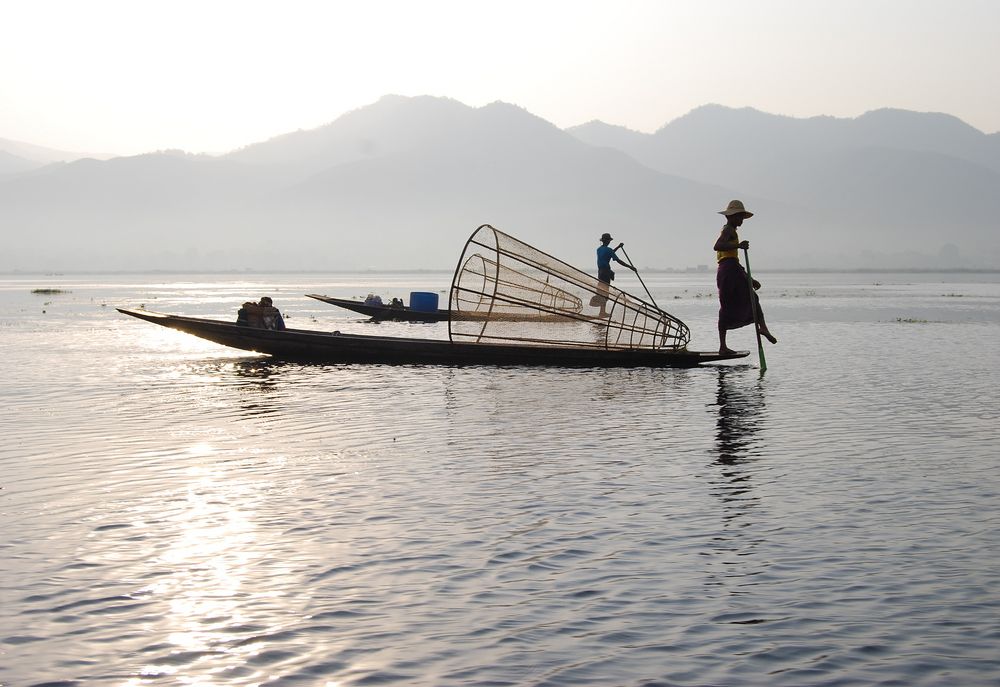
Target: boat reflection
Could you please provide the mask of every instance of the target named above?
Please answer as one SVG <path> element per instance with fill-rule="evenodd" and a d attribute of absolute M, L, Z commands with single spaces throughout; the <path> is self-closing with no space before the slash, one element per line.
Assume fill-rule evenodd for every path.
<path fill-rule="evenodd" d="M 221 380 L 224 386 L 237 392 L 237 400 L 240 413 L 250 418 L 277 413 L 281 408 L 282 376 L 291 364 L 264 358 L 244 358 L 235 360 L 205 360 L 199 372 L 212 375 Z"/>
<path fill-rule="evenodd" d="M 239 401 L 241 410 L 245 416 L 252 417 L 275 414 L 281 409 L 280 383 L 283 363 L 266 359 L 238 361 L 232 365 L 232 371 L 238 380 Z"/>

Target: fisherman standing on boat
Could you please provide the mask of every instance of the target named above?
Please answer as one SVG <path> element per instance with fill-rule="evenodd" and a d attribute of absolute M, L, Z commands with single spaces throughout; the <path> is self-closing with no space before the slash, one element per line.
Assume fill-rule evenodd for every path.
<path fill-rule="evenodd" d="M 635 272 L 635 267 L 617 257 L 616 251 L 625 244 L 621 243 L 613 250 L 609 245 L 613 239 L 610 233 L 605 232 L 600 239 L 602 245 L 597 248 L 598 286 L 599 294 L 592 299 L 591 305 L 600 305 L 600 311 L 597 317 L 604 318 L 609 316 L 606 310 L 607 295 L 610 284 L 614 279 L 614 273 L 610 266 L 612 259 Z"/>
<path fill-rule="evenodd" d="M 737 329 L 755 322 L 753 308 L 756 308 L 756 319 L 758 330 L 770 343 L 774 344 L 778 341 L 768 330 L 756 291 L 761 285 L 757 280 L 753 280 L 753 291 L 751 291 L 747 274 L 739 260 L 738 249 L 748 249 L 749 245 L 748 241 L 739 239 L 737 231 L 745 219 L 752 217 L 753 213 L 746 210 L 741 200 L 732 200 L 724 211 L 719 211 L 728 219 L 714 246 L 718 261 L 717 281 L 720 303 L 718 326 L 720 345 L 720 354 L 729 354 L 734 352 L 726 346 L 726 332 L 731 329 Z"/>

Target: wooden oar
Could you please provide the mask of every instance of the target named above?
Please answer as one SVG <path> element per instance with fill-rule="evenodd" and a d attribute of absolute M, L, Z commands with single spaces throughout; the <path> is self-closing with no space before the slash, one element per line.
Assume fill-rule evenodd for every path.
<path fill-rule="evenodd" d="M 750 294 L 751 304 L 759 357 L 760 371 L 764 372 L 767 368 L 761 340 L 761 336 L 758 325 L 757 318 L 757 301 L 752 279 L 747 248 L 744 248 L 744 254 Z"/>
<path fill-rule="evenodd" d="M 650 302 L 659 310 L 661 310 L 653 298 L 650 292 L 643 281 L 630 257 L 625 250 L 623 244 L 619 244 L 618 250 L 621 250 L 624 255 L 633 269 L 633 270 L 650 299 Z"/>

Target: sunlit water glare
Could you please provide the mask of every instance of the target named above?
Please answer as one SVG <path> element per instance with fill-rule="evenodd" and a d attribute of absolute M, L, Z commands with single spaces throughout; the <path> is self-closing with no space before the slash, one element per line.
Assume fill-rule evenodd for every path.
<path fill-rule="evenodd" d="M 302 297 L 310 291 L 349 298 L 447 289 L 450 274 L 11 277 L 0 278 L 0 685 L 876 685 L 1000 685 L 1000 589 L 997 446 L 1000 438 L 1000 274 L 762 274 L 764 307 L 780 344 L 766 348 L 768 372 L 760 375 L 756 359 L 690 370 L 305 365 L 273 362 L 117 314 L 112 305 L 231 320 L 242 301 L 270 294 L 295 328 L 445 338 L 446 324 L 365 323 L 360 316 Z M 717 347 L 713 274 L 642 275 L 659 304 L 691 325 L 696 350 Z M 750 350 L 756 344 L 748 328 L 731 334 L 729 344 Z M 62 294 L 31 294 L 37 288 L 62 288 Z"/>

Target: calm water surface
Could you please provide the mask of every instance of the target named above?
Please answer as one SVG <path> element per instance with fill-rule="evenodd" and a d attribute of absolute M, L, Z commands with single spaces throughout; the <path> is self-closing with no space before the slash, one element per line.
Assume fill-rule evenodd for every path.
<path fill-rule="evenodd" d="M 270 294 L 294 327 L 445 338 L 446 325 L 372 324 L 301 294 L 406 296 L 410 290 L 444 290 L 450 274 L 304 275 L 7 276 L 0 282 L 0 685 L 1000 685 L 1000 458 L 1000 274 L 762 274 L 764 304 L 779 345 L 766 348 L 769 370 L 760 376 L 755 355 L 743 362 L 688 370 L 590 370 L 281 364 L 118 315 L 115 305 L 232 319 L 241 301 Z M 690 324 L 698 350 L 717 347 L 713 274 L 643 275 L 659 304 Z M 731 346 L 755 346 L 746 328 L 730 335 Z M 69 293 L 32 295 L 35 288 L 59 288 Z"/>

